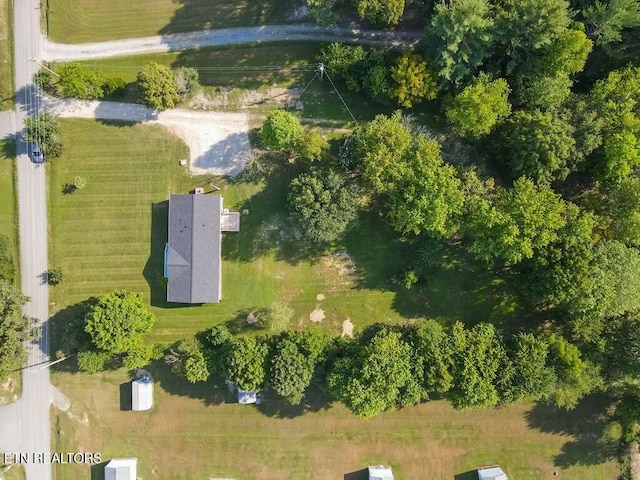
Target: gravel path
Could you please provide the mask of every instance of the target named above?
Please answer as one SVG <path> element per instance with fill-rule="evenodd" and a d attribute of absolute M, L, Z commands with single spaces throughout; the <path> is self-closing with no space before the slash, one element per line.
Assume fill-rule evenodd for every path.
<path fill-rule="evenodd" d="M 62 117 L 89 118 L 155 123 L 165 126 L 183 140 L 190 149 L 189 170 L 195 174 L 207 174 L 236 176 L 244 168 L 250 146 L 248 135 L 249 128 L 247 117 L 244 113 L 212 112 L 205 112 L 177 109 L 158 112 L 139 104 L 112 102 L 84 101 L 47 97 L 44 102 L 46 109 L 55 116 Z"/>
<path fill-rule="evenodd" d="M 61 44 L 51 42 L 45 38 L 42 39 L 41 59 L 49 61 L 65 61 L 93 59 L 127 55 L 184 50 L 190 48 L 259 42 L 290 41 L 335 41 L 376 45 L 405 46 L 417 43 L 421 36 L 421 32 L 396 32 L 360 30 L 341 27 L 323 27 L 315 25 L 277 25 L 269 26 L 211 30 L 196 32 L 83 44 Z"/>

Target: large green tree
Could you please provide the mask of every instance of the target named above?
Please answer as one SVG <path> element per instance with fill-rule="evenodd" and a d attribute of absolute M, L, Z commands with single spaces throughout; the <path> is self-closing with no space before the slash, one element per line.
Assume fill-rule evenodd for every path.
<path fill-rule="evenodd" d="M 457 322 L 453 325 L 449 339 L 448 348 L 451 354 L 451 363 L 450 370 L 454 381 L 447 395 L 455 409 L 463 409 L 473 407 L 484 407 L 497 404 L 499 400 L 496 384 L 500 369 L 506 362 L 504 347 L 495 332 L 493 325 L 485 323 L 476 324 L 472 329 L 466 329 L 462 323 Z"/>
<path fill-rule="evenodd" d="M 137 83 L 139 94 L 139 98 L 142 103 L 158 110 L 163 110 L 173 108 L 180 102 L 181 98 L 178 92 L 178 88 L 173 73 L 170 68 L 164 65 L 152 62 L 144 67 L 138 74 L 137 79 Z"/>
<path fill-rule="evenodd" d="M 291 404 L 296 405 L 301 402 L 306 389 L 310 384 L 315 365 L 314 360 L 300 351 L 298 345 L 288 338 L 284 338 L 276 344 L 274 353 L 271 363 L 269 379 L 271 384 L 276 392 L 287 400 Z"/>
<path fill-rule="evenodd" d="M 4 280 L 12 284 L 15 274 L 15 265 L 13 255 L 13 247 L 12 243 L 8 237 L 0 234 L 0 280 Z"/>
<path fill-rule="evenodd" d="M 93 345 L 98 349 L 113 354 L 124 353 L 142 344 L 143 334 L 149 331 L 155 322 L 155 318 L 145 305 L 141 294 L 122 290 L 118 290 L 104 295 L 99 298 L 97 304 L 92 307 L 85 317 L 85 330 L 91 337 Z"/>
<path fill-rule="evenodd" d="M 354 0 L 357 12 L 360 17 L 369 21 L 375 28 L 383 28 L 388 26 L 397 24 L 404 11 L 405 4 L 405 0 Z"/>
<path fill-rule="evenodd" d="M 640 3 L 636 0 L 610 0 L 604 2 L 596 1 L 594 5 L 587 8 L 583 11 L 585 21 L 590 28 L 592 35 L 596 40 L 599 45 L 607 46 L 613 43 L 617 43 L 622 41 L 622 30 L 640 26 Z M 611 48 L 606 51 L 612 52 Z"/>
<path fill-rule="evenodd" d="M 91 69 L 80 63 L 69 63 L 62 66 L 58 69 L 59 77 L 56 87 L 58 94 L 64 97 L 72 97 L 82 99 L 87 99 L 102 98 L 104 94 L 103 86 L 106 82 L 106 78 L 103 71 Z"/>
<path fill-rule="evenodd" d="M 494 23 L 493 9 L 489 0 L 454 0 L 437 3 L 430 21 L 425 30 L 423 40 L 423 51 L 434 64 L 440 77 L 455 83 L 459 82 L 475 74 L 478 69 L 490 55 L 494 37 L 493 27 Z"/>
<path fill-rule="evenodd" d="M 557 240 L 559 231 L 566 223 L 566 206 L 564 201 L 548 187 L 536 185 L 528 179 L 520 178 L 514 182 L 513 188 L 500 191 L 494 198 L 480 200 L 476 208 L 472 210 L 467 223 L 468 233 L 474 238 L 469 250 L 479 258 L 489 261 L 501 260 L 507 263 L 515 264 L 533 256 L 535 252 Z"/>
<path fill-rule="evenodd" d="M 28 141 L 40 145 L 43 149 L 47 158 L 55 158 L 61 155 L 63 146 L 59 131 L 59 127 L 56 119 L 48 113 L 41 113 L 35 116 L 26 116 L 25 122 L 24 138 Z"/>
<path fill-rule="evenodd" d="M 422 384 L 427 394 L 442 394 L 447 392 L 452 384 L 453 378 L 449 370 L 451 361 L 447 334 L 442 326 L 435 320 L 420 320 L 415 326 L 408 328 L 405 334 L 407 341 L 412 347 L 415 353 L 417 367 L 422 370 Z"/>
<path fill-rule="evenodd" d="M 33 336 L 34 320 L 22 314 L 23 307 L 28 299 L 16 288 L 7 281 L 0 279 L 0 380 L 4 379 L 10 372 L 20 367 L 26 356 L 23 343 Z"/>
<path fill-rule="evenodd" d="M 303 136 L 303 130 L 299 119 L 291 113 L 284 110 L 272 110 L 267 116 L 260 132 L 260 137 L 266 145 L 276 150 L 289 149 L 294 148 Z"/>
<path fill-rule="evenodd" d="M 500 142 L 503 154 L 513 178 L 525 176 L 538 183 L 549 183 L 557 179 L 564 180 L 577 160 L 577 153 L 571 125 L 550 113 L 535 110 L 531 112 L 523 111 L 517 112 L 507 119 L 500 130 Z"/>
<path fill-rule="evenodd" d="M 502 79 L 491 80 L 487 75 L 481 74 L 452 99 L 445 112 L 447 119 L 452 125 L 457 135 L 474 139 L 487 135 L 497 123 L 508 116 L 512 110 L 508 98 L 510 90 L 506 80 Z"/>
<path fill-rule="evenodd" d="M 436 98 L 438 90 L 437 78 L 437 74 L 421 55 L 407 51 L 398 59 L 395 65 L 391 69 L 391 77 L 393 82 L 391 87 L 389 93 L 392 98 L 396 99 L 399 105 L 409 108 L 415 104 L 425 100 L 431 100 Z"/>
<path fill-rule="evenodd" d="M 375 335 L 368 345 L 358 349 L 356 354 L 338 359 L 326 380 L 331 392 L 359 417 L 369 418 L 401 405 L 416 404 L 425 394 L 414 376 L 412 347 L 404 342 L 399 333 L 382 330 Z"/>
<path fill-rule="evenodd" d="M 611 229 L 615 238 L 623 242 L 629 246 L 640 247 L 640 180 L 634 177 L 630 177 L 622 180 L 619 184 L 614 186 L 610 191 L 607 200 L 607 209 L 611 218 Z"/>
<path fill-rule="evenodd" d="M 256 391 L 261 390 L 264 385 L 266 377 L 266 361 L 269 349 L 266 343 L 261 339 L 243 337 L 232 341 L 229 348 L 229 352 L 225 360 L 225 371 L 227 378 L 235 383 L 241 390 L 252 390 Z"/>
<path fill-rule="evenodd" d="M 289 187 L 288 204 L 292 218 L 302 229 L 309 240 L 316 243 L 325 243 L 335 241 L 344 233 L 350 223 L 356 218 L 358 197 L 354 186 L 348 184 L 346 176 L 336 171 L 330 170 L 326 171 L 312 170 L 293 179 Z"/>

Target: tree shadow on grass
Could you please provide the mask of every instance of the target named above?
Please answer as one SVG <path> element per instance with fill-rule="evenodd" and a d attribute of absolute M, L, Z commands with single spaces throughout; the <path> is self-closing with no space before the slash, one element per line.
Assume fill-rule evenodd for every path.
<path fill-rule="evenodd" d="M 110 462 L 106 461 L 105 461 L 98 464 L 93 465 L 92 464 L 90 469 L 91 471 L 91 480 L 104 480 L 105 476 L 104 472 L 106 465 Z"/>
<path fill-rule="evenodd" d="M 164 361 L 159 360 L 150 363 L 146 368 L 151 374 L 157 386 L 172 395 L 177 395 L 202 400 L 206 406 L 225 403 L 226 399 L 226 389 L 221 380 L 216 378 L 212 378 L 206 382 L 201 382 L 191 383 L 183 377 L 177 375 L 171 371 L 171 367 L 167 365 Z"/>
<path fill-rule="evenodd" d="M 454 474 L 454 480 L 476 480 L 478 479 L 478 475 L 477 470 L 473 470 L 458 474 Z"/>
<path fill-rule="evenodd" d="M 288 403 L 276 393 L 272 391 L 267 391 L 261 404 L 256 406 L 261 413 L 269 417 L 278 418 L 295 418 L 311 412 L 316 412 L 329 410 L 332 405 L 333 399 L 314 386 L 312 385 L 307 388 L 306 394 L 299 405 L 292 405 Z"/>
<path fill-rule="evenodd" d="M 369 479 L 368 474 L 368 469 L 365 468 L 354 472 L 346 473 L 343 478 L 345 480 L 367 480 Z"/>
<path fill-rule="evenodd" d="M 66 355 L 70 355 L 90 346 L 91 342 L 90 336 L 84 331 L 85 321 L 85 317 L 89 310 L 98 303 L 98 297 L 92 297 L 82 302 L 69 306 L 55 313 L 49 320 L 50 351 L 54 352 L 61 351 Z M 74 373 L 78 371 L 77 364 L 75 358 L 55 364 L 52 368 L 58 371 Z"/>
<path fill-rule="evenodd" d="M 1 154 L 5 159 L 9 161 L 13 161 L 16 157 L 17 149 L 16 142 L 14 139 L 10 139 L 6 138 L 8 139 L 3 139 L 2 145 Z"/>
<path fill-rule="evenodd" d="M 598 393 L 584 398 L 575 409 L 568 411 L 543 403 L 538 403 L 525 415 L 529 426 L 543 432 L 574 437 L 562 446 L 561 451 L 554 459 L 554 465 L 564 468 L 575 465 L 581 465 L 585 466 L 601 464 L 616 457 L 618 451 L 619 441 L 608 434 L 607 428 L 612 420 L 606 411 L 613 401 L 611 397 L 604 393 Z"/>

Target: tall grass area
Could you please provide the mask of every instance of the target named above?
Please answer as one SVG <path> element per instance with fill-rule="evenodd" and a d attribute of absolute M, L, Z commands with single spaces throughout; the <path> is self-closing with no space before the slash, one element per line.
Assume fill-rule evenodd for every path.
<path fill-rule="evenodd" d="M 14 65 L 13 58 L 14 54 L 13 31 L 13 2 L 10 0 L 0 0 L 0 110 L 11 110 L 14 106 Z"/>
<path fill-rule="evenodd" d="M 136 102 L 133 85 L 140 70 L 150 62 L 156 62 L 174 68 L 185 66 L 198 68 L 205 96 L 215 94 L 218 89 L 230 90 L 227 96 L 231 107 L 217 106 L 212 109 L 240 108 L 231 100 L 249 89 L 264 93 L 269 87 L 295 88 L 301 90 L 310 85 L 300 98 L 303 107 L 300 113 L 303 117 L 334 120 L 348 123 L 353 121 L 325 75 L 323 80 L 317 78 L 311 82 L 316 72 L 308 68 L 303 70 L 299 67 L 316 64 L 320 51 L 328 44 L 320 42 L 296 42 L 237 45 L 176 52 L 110 58 L 81 62 L 89 67 L 104 70 L 107 75 L 122 77 L 129 85 L 125 101 Z M 337 83 L 340 93 L 358 121 L 362 122 L 370 120 L 378 113 L 387 113 L 393 110 L 393 106 L 382 106 L 371 101 L 361 93 L 348 91 L 345 86 Z M 266 101 L 257 101 L 244 109 L 261 114 L 274 106 L 268 95 Z M 54 71 L 60 64 L 53 64 Z"/>
<path fill-rule="evenodd" d="M 19 285 L 19 270 L 18 272 L 19 259 L 18 244 L 19 246 L 18 229 L 17 186 L 16 157 L 15 142 L 7 140 L 0 140 L 0 235 L 8 236 L 12 249 L 11 253 L 14 259 L 16 284 Z"/>
<path fill-rule="evenodd" d="M 274 24 L 286 22 L 297 4 L 292 0 L 233 0 L 212 2 L 208 0 L 141 0 L 133 2 L 129 0 L 111 0 L 107 2 L 99 0 L 48 0 L 49 11 L 48 20 L 48 33 L 51 40 L 64 43 L 80 43 L 149 36 L 181 32 Z M 43 21 L 43 28 L 47 31 L 47 23 Z"/>
<path fill-rule="evenodd" d="M 138 457 L 138 475 L 146 480 L 228 478 L 247 480 L 330 480 L 365 477 L 345 475 L 375 464 L 391 464 L 396 480 L 474 478 L 472 470 L 480 466 L 499 464 L 513 480 L 545 480 L 555 478 L 578 480 L 610 480 L 617 477 L 618 470 L 607 442 L 614 442 L 619 433 L 609 419 L 598 417 L 602 407 L 595 398 L 584 402 L 572 413 L 538 405 L 524 404 L 502 408 L 456 411 L 446 401 L 434 401 L 364 420 L 357 418 L 340 404 L 331 404 L 320 398 L 304 409 L 285 406 L 269 393 L 260 407 L 226 403 L 227 395 L 212 383 L 191 384 L 171 374 L 162 365 L 151 369 L 155 377 L 154 406 L 149 412 L 128 412 L 126 396 L 131 393 L 129 379 L 124 370 L 88 376 L 57 372 L 52 377 L 70 399 L 72 407 L 69 413 L 54 411 L 52 425 L 55 451 L 78 451 L 101 452 L 103 460 L 120 457 Z M 101 478 L 102 466 L 92 468 L 85 465 L 54 465 L 55 480 L 73 480 Z"/>

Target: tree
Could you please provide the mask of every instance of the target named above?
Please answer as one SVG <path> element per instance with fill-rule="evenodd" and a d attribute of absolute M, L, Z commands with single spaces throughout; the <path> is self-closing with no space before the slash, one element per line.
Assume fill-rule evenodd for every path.
<path fill-rule="evenodd" d="M 199 87 L 199 71 L 195 68 L 182 66 L 175 71 L 174 76 L 178 94 L 183 98 L 190 93 Z"/>
<path fill-rule="evenodd" d="M 93 99 L 102 98 L 104 94 L 103 86 L 106 81 L 106 76 L 102 70 L 93 70 L 80 63 L 69 63 L 63 65 L 58 69 L 59 77 L 56 87 L 59 95 L 63 97 L 72 97 L 82 99 Z"/>
<path fill-rule="evenodd" d="M 500 141 L 503 152 L 513 178 L 525 176 L 538 183 L 549 183 L 556 179 L 563 180 L 567 176 L 576 160 L 577 156 L 575 141 L 572 136 L 573 131 L 569 124 L 549 113 L 544 113 L 536 110 L 531 112 L 519 111 L 513 114 L 503 125 L 500 131 Z"/>
<path fill-rule="evenodd" d="M 60 137 L 58 124 L 56 119 L 48 113 L 41 113 L 35 116 L 29 116 L 25 118 L 25 123 L 24 138 L 29 142 L 40 145 L 43 149 L 47 158 L 56 158 L 60 156 L 62 152 L 62 142 Z"/>
<path fill-rule="evenodd" d="M 355 0 L 356 9 L 359 16 L 364 19 L 370 21 L 373 26 L 377 28 L 382 28 L 397 24 L 404 11 L 405 4 L 405 0 Z"/>
<path fill-rule="evenodd" d="M 414 327 L 407 329 L 407 341 L 412 347 L 415 352 L 418 368 L 422 369 L 423 386 L 427 394 L 432 393 L 442 394 L 447 392 L 451 387 L 453 379 L 449 369 L 451 362 L 446 333 L 440 324 L 434 320 L 422 320 Z"/>
<path fill-rule="evenodd" d="M 457 219 L 461 215 L 464 199 L 460 181 L 456 175 L 455 169 L 450 165 L 444 163 L 440 155 L 440 146 L 437 141 L 420 135 L 416 140 L 414 145 L 394 168 L 401 178 L 396 184 L 391 186 L 388 194 L 389 216 L 394 229 L 404 234 L 412 234 L 429 233 L 446 236 L 451 235 L 457 227 Z"/>
<path fill-rule="evenodd" d="M 436 4 L 431 20 L 425 29 L 423 40 L 424 52 L 434 64 L 440 77 L 452 82 L 457 83 L 476 73 L 478 67 L 482 65 L 491 52 L 493 41 L 493 14 L 491 5 L 488 0 L 456 0 Z"/>
<path fill-rule="evenodd" d="M 91 374 L 94 374 L 106 370 L 109 364 L 113 360 L 113 355 L 107 352 L 99 350 L 85 350 L 79 352 L 77 356 L 78 367 L 80 371 Z"/>
<path fill-rule="evenodd" d="M 266 326 L 271 334 L 277 334 L 288 329 L 292 316 L 293 318 L 294 311 L 286 302 L 276 300 L 270 306 L 266 318 Z"/>
<path fill-rule="evenodd" d="M 296 344 L 289 339 L 285 338 L 277 343 L 271 364 L 270 371 L 270 381 L 275 391 L 293 405 L 298 405 L 302 400 L 305 390 L 310 384 L 314 369 L 315 364 L 313 360 L 301 352 Z"/>
<path fill-rule="evenodd" d="M 459 93 L 455 96 L 446 110 L 446 118 L 452 125 L 457 135 L 476 139 L 488 134 L 498 122 L 507 117 L 511 111 L 511 106 L 508 99 L 510 89 L 505 79 L 498 79 L 491 81 L 487 75 L 481 74 Z"/>
<path fill-rule="evenodd" d="M 364 418 L 369 418 L 401 405 L 415 404 L 425 395 L 414 375 L 412 347 L 402 340 L 399 333 L 382 330 L 373 337 L 369 344 L 358 349 L 356 354 L 339 358 L 328 375 L 327 382 L 330 391 L 358 416 Z"/>
<path fill-rule="evenodd" d="M 396 65 L 391 68 L 391 76 L 393 84 L 389 91 L 390 96 L 396 99 L 400 105 L 409 108 L 415 103 L 425 100 L 431 100 L 436 98 L 438 90 L 437 79 L 437 74 L 427 63 L 421 55 L 407 51 L 402 56 L 398 58 Z"/>
<path fill-rule="evenodd" d="M 357 206 L 358 198 L 355 189 L 348 184 L 345 176 L 336 171 L 331 170 L 325 171 L 313 170 L 308 174 L 302 174 L 292 180 L 289 187 L 288 200 L 288 206 L 292 218 L 302 229 L 309 240 L 315 243 L 328 243 L 336 240 L 344 233 L 348 226 L 357 216 Z"/>
<path fill-rule="evenodd" d="M 85 330 L 91 337 L 93 344 L 99 349 L 114 354 L 127 352 L 142 344 L 142 335 L 150 330 L 155 322 L 155 316 L 145 307 L 141 294 L 129 292 L 122 290 L 116 290 L 99 298 L 97 304 L 92 307 L 85 317 Z"/>
<path fill-rule="evenodd" d="M 310 358 L 317 363 L 323 362 L 331 342 L 331 339 L 327 331 L 315 325 L 312 325 L 304 330 L 289 332 L 288 334 L 288 338 L 297 345 L 300 351 L 306 356 Z"/>
<path fill-rule="evenodd" d="M 545 110 L 554 110 L 564 103 L 571 93 L 572 82 L 566 73 L 560 73 L 554 76 L 542 76 L 538 75 L 519 77 L 519 82 L 517 90 L 517 96 L 520 103 L 529 108 Z"/>
<path fill-rule="evenodd" d="M 338 17 L 334 10 L 336 0 L 306 0 L 306 3 L 309 9 L 309 12 L 313 18 L 318 24 L 327 26 L 334 25 Z"/>
<path fill-rule="evenodd" d="M 584 31 L 584 25 L 575 21 L 571 26 L 551 41 L 551 43 L 541 48 L 525 70 L 529 74 L 536 74 L 540 76 L 552 77 L 561 74 L 571 75 L 581 72 L 584 68 L 587 58 L 593 47 L 593 43 L 588 38 Z"/>
<path fill-rule="evenodd" d="M 75 190 L 79 190 L 84 188 L 85 187 L 87 182 L 85 178 L 80 176 L 75 176 L 72 184 Z"/>
<path fill-rule="evenodd" d="M 311 162 L 319 160 L 330 145 L 317 130 L 311 130 L 313 131 L 303 133 L 295 148 L 299 156 L 304 160 Z"/>
<path fill-rule="evenodd" d="M 361 81 L 359 69 L 361 63 L 367 58 L 367 54 L 363 47 L 359 45 L 352 45 L 341 43 L 332 43 L 321 50 L 321 54 L 319 60 L 326 65 L 331 73 L 344 82 L 349 90 L 358 91 L 361 89 Z"/>
<path fill-rule="evenodd" d="M 123 359 L 123 366 L 130 370 L 136 370 L 144 367 L 148 365 L 152 358 L 153 350 L 151 346 L 146 346 L 140 345 L 135 347 L 127 352 Z"/>
<path fill-rule="evenodd" d="M 20 367 L 26 356 L 23 343 L 30 339 L 34 336 L 35 321 L 22 313 L 23 308 L 28 299 L 16 288 L 11 285 L 8 281 L 0 279 L 0 379 L 4 378 L 13 370 Z"/>
<path fill-rule="evenodd" d="M 65 276 L 65 270 L 61 267 L 55 267 L 47 271 L 47 280 L 49 285 L 57 285 L 63 281 Z"/>
<path fill-rule="evenodd" d="M 569 409 L 573 409 L 581 398 L 590 393 L 601 385 L 599 370 L 596 366 L 582 359 L 579 349 L 565 340 L 561 335 L 550 334 L 548 338 L 549 350 L 549 365 L 553 368 L 557 381 L 556 388 L 550 398 L 557 407 Z"/>
<path fill-rule="evenodd" d="M 622 38 L 621 32 L 625 29 L 632 28 L 640 26 L 640 4 L 635 0 L 610 0 L 605 3 L 596 0 L 594 5 L 587 8 L 583 11 L 586 24 L 591 27 L 591 33 L 599 45 L 605 45 L 621 42 Z M 611 53 L 611 48 L 606 50 Z"/>
<path fill-rule="evenodd" d="M 569 5 L 566 0 L 502 0 L 499 5 L 496 21 L 496 35 L 498 41 L 506 51 L 509 58 L 506 68 L 507 72 L 513 71 L 517 65 L 521 63 L 520 58 L 525 58 L 537 50 L 550 44 L 565 31 L 570 22 Z"/>
<path fill-rule="evenodd" d="M 513 343 L 507 354 L 511 362 L 509 375 L 502 374 L 503 377 L 508 377 L 506 391 L 502 393 L 503 399 L 509 402 L 540 400 L 547 400 L 554 392 L 556 385 L 556 376 L 554 370 L 546 363 L 549 351 L 549 345 L 545 338 L 522 333 L 515 336 Z"/>
<path fill-rule="evenodd" d="M 514 182 L 512 189 L 500 191 L 492 200 L 486 199 L 479 201 L 477 207 L 471 211 L 467 225 L 468 231 L 474 238 L 469 250 L 479 258 L 488 261 L 501 260 L 508 263 L 515 264 L 533 256 L 535 252 L 557 240 L 559 230 L 566 225 L 566 206 L 563 200 L 548 187 L 536 185 L 528 179 L 520 178 Z"/>
<path fill-rule="evenodd" d="M 590 102 L 602 121 L 603 140 L 604 146 L 603 157 L 604 161 L 603 172 L 599 172 L 605 180 L 617 182 L 629 175 L 640 163 L 640 116 L 638 112 L 640 108 L 640 67 L 627 67 L 623 69 L 611 71 L 606 78 L 597 82 L 590 93 Z"/>
<path fill-rule="evenodd" d="M 504 347 L 495 333 L 493 325 L 485 323 L 479 323 L 470 330 L 465 329 L 462 323 L 456 322 L 453 326 L 448 340 L 449 344 L 446 348 L 450 351 L 451 355 L 450 371 L 453 379 L 453 383 L 447 395 L 455 409 L 463 409 L 473 407 L 484 407 L 497 404 L 499 399 L 496 387 L 496 380 L 500 369 L 506 362 Z"/>
<path fill-rule="evenodd" d="M 150 62 L 138 73 L 137 84 L 139 91 L 139 98 L 142 103 L 158 110 L 163 110 L 175 107 L 179 102 L 181 98 L 179 94 L 173 73 L 169 67 L 154 62 Z"/>
<path fill-rule="evenodd" d="M 261 339 L 248 338 L 244 337 L 232 341 L 230 345 L 229 353 L 226 359 L 226 363 L 225 367 L 227 378 L 237 384 L 240 389 L 245 390 L 261 390 L 265 382 L 266 358 L 269 352 L 268 346 Z"/>
<path fill-rule="evenodd" d="M 611 219 L 611 229 L 616 239 L 621 241 L 629 246 L 640 247 L 640 180 L 632 177 L 623 180 L 611 189 L 606 202 Z"/>
<path fill-rule="evenodd" d="M 260 134 L 262 141 L 269 147 L 278 150 L 291 149 L 296 146 L 303 136 L 303 130 L 299 120 L 292 113 L 282 110 L 273 110 L 268 115 L 262 127 Z"/>
<path fill-rule="evenodd" d="M 627 378 L 636 378 L 640 373 L 640 318 L 636 315 L 627 315 L 610 319 L 607 323 L 605 334 L 603 336 L 605 340 L 605 346 L 602 364 L 608 379 L 613 382 Z"/>

